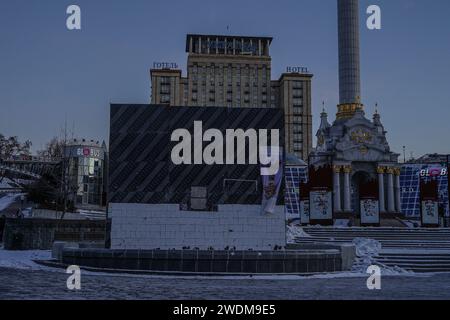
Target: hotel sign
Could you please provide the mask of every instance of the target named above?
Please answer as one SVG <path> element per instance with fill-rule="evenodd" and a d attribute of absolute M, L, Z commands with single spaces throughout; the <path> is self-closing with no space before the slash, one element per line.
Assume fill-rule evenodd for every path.
<path fill-rule="evenodd" d="M 308 71 L 307 67 L 293 66 L 289 66 L 286 68 L 286 72 L 289 73 L 308 73 Z"/>
<path fill-rule="evenodd" d="M 207 41 L 207 46 L 210 50 L 214 50 L 218 49 L 221 50 L 225 50 L 225 47 L 228 51 L 232 51 L 234 49 L 243 52 L 249 52 L 256 53 L 258 49 L 257 45 L 252 43 L 253 44 L 251 44 L 247 42 L 242 43 L 241 41 L 228 41 L 220 40 L 218 41 L 215 40 L 211 41 Z"/>
<path fill-rule="evenodd" d="M 153 65 L 153 69 L 178 69 L 178 64 L 173 62 L 154 62 Z"/>

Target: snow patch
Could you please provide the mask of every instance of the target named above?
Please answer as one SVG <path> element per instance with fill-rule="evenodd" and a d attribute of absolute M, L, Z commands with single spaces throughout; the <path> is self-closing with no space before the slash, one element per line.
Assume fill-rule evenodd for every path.
<path fill-rule="evenodd" d="M 16 199 L 22 195 L 23 194 L 6 194 L 4 197 L 0 198 L 0 212 L 6 209 L 7 208 L 16 201 Z"/>
<path fill-rule="evenodd" d="M 312 236 L 306 233 L 301 226 L 297 225 L 292 225 L 292 224 L 287 226 L 287 231 L 286 235 L 287 239 L 287 243 L 295 243 L 295 239 L 298 238 L 311 238 Z"/>
<path fill-rule="evenodd" d="M 382 275 L 397 275 L 414 274 L 411 272 L 403 269 L 399 267 L 393 267 L 387 266 L 381 263 L 377 259 L 382 249 L 382 245 L 379 241 L 372 239 L 360 238 L 356 238 L 352 241 L 356 248 L 356 254 L 357 258 L 352 268 L 352 271 L 358 273 L 365 273 L 368 267 L 372 265 L 378 265 L 381 269 Z"/>
<path fill-rule="evenodd" d="M 6 177 L 0 179 L 0 188 L 3 189 L 12 189 L 20 187 L 12 180 Z"/>
<path fill-rule="evenodd" d="M 39 270 L 44 269 L 39 265 L 32 261 L 35 260 L 51 260 L 51 251 L 41 251 L 37 250 L 27 251 L 8 251 L 0 248 L 0 267 L 20 269 Z"/>

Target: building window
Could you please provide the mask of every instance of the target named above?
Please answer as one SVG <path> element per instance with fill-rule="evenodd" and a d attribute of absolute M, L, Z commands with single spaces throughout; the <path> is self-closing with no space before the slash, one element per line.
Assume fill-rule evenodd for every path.
<path fill-rule="evenodd" d="M 293 81 L 292 85 L 293 89 L 302 89 L 302 82 L 300 81 Z"/>
<path fill-rule="evenodd" d="M 170 85 L 171 81 L 170 82 L 170 77 L 161 77 L 160 84 L 163 85 Z"/>
<path fill-rule="evenodd" d="M 168 85 L 161 85 L 160 94 L 170 94 L 170 86 Z"/>
<path fill-rule="evenodd" d="M 297 133 L 293 135 L 294 142 L 302 142 L 303 140 L 303 135 L 299 133 Z"/>
<path fill-rule="evenodd" d="M 293 113 L 296 114 L 302 114 L 302 107 L 300 106 L 294 106 L 293 109 Z"/>
<path fill-rule="evenodd" d="M 293 105 L 303 105 L 303 102 L 301 98 L 294 98 L 293 101 Z"/>
<path fill-rule="evenodd" d="M 303 94 L 301 89 L 294 89 L 292 93 L 294 99 L 298 98 L 302 98 L 302 94 Z"/>
<path fill-rule="evenodd" d="M 294 142 L 294 148 L 295 150 L 299 150 L 301 153 L 302 148 L 302 144 L 297 142 Z"/>
<path fill-rule="evenodd" d="M 163 94 L 165 95 L 161 95 L 160 102 L 163 103 L 170 103 L 170 95 Z"/>

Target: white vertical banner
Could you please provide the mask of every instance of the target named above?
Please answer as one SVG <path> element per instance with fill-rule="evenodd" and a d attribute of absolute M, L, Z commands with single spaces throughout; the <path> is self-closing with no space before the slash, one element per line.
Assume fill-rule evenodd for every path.
<path fill-rule="evenodd" d="M 300 204 L 300 223 L 303 224 L 309 224 L 310 222 L 310 206 L 309 199 L 304 200 L 300 201 L 299 206 Z"/>
<path fill-rule="evenodd" d="M 361 201 L 360 199 L 361 217 L 361 224 L 379 224 L 380 222 L 380 209 L 379 202 L 378 200 L 370 199 L 362 199 Z"/>
<path fill-rule="evenodd" d="M 332 209 L 332 192 L 325 190 L 318 191 L 310 191 L 310 220 L 333 220 Z"/>
<path fill-rule="evenodd" d="M 267 165 L 261 167 L 261 172 L 263 192 L 262 199 L 262 214 L 272 214 L 274 213 L 281 185 L 283 174 L 282 152 L 279 147 L 270 147 L 270 163 L 272 164 L 276 162 L 278 165 L 278 169 L 273 176 L 272 168 L 268 169 Z M 260 149 L 260 154 L 267 154 L 267 149 L 261 151 Z"/>
<path fill-rule="evenodd" d="M 422 224 L 425 225 L 439 225 L 438 201 L 428 200 L 424 200 L 421 202 L 422 218 Z"/>

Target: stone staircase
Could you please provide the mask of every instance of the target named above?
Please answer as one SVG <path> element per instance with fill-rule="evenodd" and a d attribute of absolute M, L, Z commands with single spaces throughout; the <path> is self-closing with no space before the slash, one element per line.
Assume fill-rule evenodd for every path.
<path fill-rule="evenodd" d="M 350 228 L 317 227 L 304 227 L 303 230 L 312 237 L 306 237 L 296 238 L 295 243 L 347 243 L 351 242 L 356 238 L 364 238 L 377 240 L 382 244 L 382 248 L 375 260 L 379 263 L 389 267 L 398 267 L 408 271 L 419 272 L 450 272 L 450 229 L 419 229 L 397 228 L 360 228 L 356 227 Z"/>

